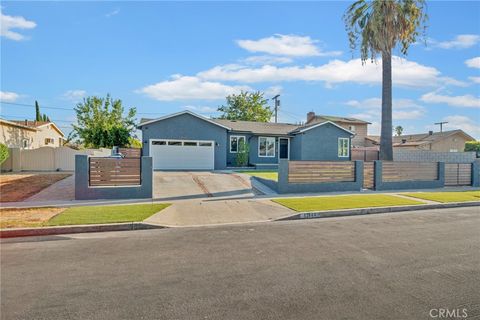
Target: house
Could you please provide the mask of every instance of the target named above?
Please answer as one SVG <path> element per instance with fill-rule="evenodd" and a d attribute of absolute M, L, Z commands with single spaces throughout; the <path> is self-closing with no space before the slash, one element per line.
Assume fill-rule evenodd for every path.
<path fill-rule="evenodd" d="M 32 149 L 38 148 L 46 146 L 57 147 L 62 146 L 65 140 L 65 136 L 55 123 L 47 121 L 30 121 L 28 120 L 20 121 L 0 119 L 0 142 L 11 148 Z"/>
<path fill-rule="evenodd" d="M 316 115 L 315 112 L 308 112 L 307 115 L 307 119 L 306 124 L 308 125 L 313 123 L 317 123 L 321 122 L 330 121 L 354 133 L 355 135 L 352 139 L 352 148 L 364 147 L 366 146 L 365 141 L 367 134 L 368 125 L 372 123 L 366 121 L 354 118 L 348 117 L 331 116 L 323 115 Z"/>
<path fill-rule="evenodd" d="M 219 170 L 235 165 L 239 143 L 244 142 L 249 145 L 249 164 L 259 167 L 266 166 L 276 166 L 280 159 L 301 160 L 350 160 L 350 148 L 353 132 L 330 121 L 321 122 L 304 125 L 211 119 L 194 113 L 190 111 L 183 111 L 155 119 L 143 119 L 138 127 L 142 131 L 143 153 L 153 157 L 153 169 L 190 169 Z"/>
<path fill-rule="evenodd" d="M 448 131 L 438 132 L 430 131 L 427 133 L 397 136 L 393 136 L 393 144 L 394 150 L 423 150 L 441 152 L 464 152 L 465 142 L 474 140 L 476 140 L 461 129 Z M 367 136 L 366 141 L 366 146 L 378 146 L 380 142 L 380 136 Z"/>

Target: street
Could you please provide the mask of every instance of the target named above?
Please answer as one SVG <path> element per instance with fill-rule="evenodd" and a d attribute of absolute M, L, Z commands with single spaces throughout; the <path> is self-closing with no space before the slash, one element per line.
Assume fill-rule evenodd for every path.
<path fill-rule="evenodd" d="M 435 309 L 466 309 L 469 318 L 480 317 L 480 207 L 435 210 L 350 217 L 195 228 L 184 228 L 85 234 L 31 238 L 3 239 L 1 246 L 1 319 L 369 319 L 431 319 L 430 312 Z"/>

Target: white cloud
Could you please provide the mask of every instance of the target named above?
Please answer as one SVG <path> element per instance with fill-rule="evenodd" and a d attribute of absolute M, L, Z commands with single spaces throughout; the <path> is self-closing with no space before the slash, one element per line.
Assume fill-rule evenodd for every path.
<path fill-rule="evenodd" d="M 242 60 L 242 62 L 247 64 L 254 65 L 275 64 L 285 64 L 293 62 L 293 59 L 288 57 L 282 57 L 266 55 L 261 55 L 259 56 L 252 56 Z"/>
<path fill-rule="evenodd" d="M 218 112 L 217 108 L 206 106 L 198 106 L 189 105 L 182 107 L 185 109 L 201 113 L 208 113 L 206 114 Z"/>
<path fill-rule="evenodd" d="M 444 125 L 445 130 L 450 130 L 461 129 L 467 133 L 467 134 L 471 135 L 477 139 L 480 139 L 480 123 L 474 121 L 472 118 L 460 115 L 454 115 L 445 117 L 442 121 L 449 122 Z"/>
<path fill-rule="evenodd" d="M 468 67 L 473 68 L 480 68 L 480 57 L 476 57 L 469 59 L 465 61 L 465 63 Z"/>
<path fill-rule="evenodd" d="M 461 107 L 480 108 L 480 97 L 476 97 L 472 95 L 451 96 L 438 94 L 435 92 L 431 92 L 425 94 L 421 96 L 420 100 L 424 102 L 429 103 L 445 104 L 456 107 Z"/>
<path fill-rule="evenodd" d="M 242 90 L 252 90 L 250 87 L 242 85 L 235 86 L 231 86 L 216 82 L 205 81 L 196 77 L 191 76 L 173 75 L 170 80 L 162 81 L 152 85 L 147 86 L 137 91 L 157 100 L 163 101 L 184 100 L 190 100 L 194 99 L 203 100 L 209 100 L 222 99 L 231 94 L 238 93 Z"/>
<path fill-rule="evenodd" d="M 17 93 L 4 91 L 0 91 L 0 100 L 4 102 L 15 102 L 19 97 L 19 95 Z"/>
<path fill-rule="evenodd" d="M 113 16 L 118 14 L 120 11 L 120 9 L 116 9 L 104 15 L 107 17 L 108 18 L 109 18 Z"/>
<path fill-rule="evenodd" d="M 453 40 L 447 41 L 440 41 L 431 40 L 431 42 L 434 46 L 445 49 L 462 49 L 469 48 L 475 45 L 480 42 L 480 37 L 479 35 L 471 34 L 462 34 L 464 35 L 459 35 L 454 38 Z"/>
<path fill-rule="evenodd" d="M 363 66 L 360 58 L 347 61 L 337 60 L 333 60 L 324 65 L 316 66 L 309 65 L 305 66 L 293 66 L 279 67 L 270 65 L 266 65 L 256 68 L 238 65 L 229 65 L 217 66 L 197 74 L 198 77 L 208 80 L 227 81 L 234 81 L 250 83 L 259 82 L 300 81 L 321 81 L 325 82 L 327 86 L 338 83 L 352 82 L 364 84 L 380 84 L 382 79 L 381 62 L 377 63 L 368 63 Z M 425 87 L 443 85 L 448 84 L 452 85 L 465 86 L 466 84 L 460 81 L 450 78 L 442 76 L 440 72 L 436 68 L 427 66 L 398 57 L 394 57 L 392 64 L 393 81 L 394 85 L 413 87 Z"/>
<path fill-rule="evenodd" d="M 0 10 L 0 35 L 9 39 L 13 40 L 18 41 L 26 39 L 26 37 L 18 32 L 12 31 L 12 29 L 32 29 L 36 27 L 36 22 L 27 20 L 23 17 L 19 16 L 12 16 L 4 15 Z"/>
<path fill-rule="evenodd" d="M 283 87 L 281 86 L 273 86 L 269 87 L 264 91 L 266 99 L 274 96 L 278 94 L 281 94 L 283 90 Z"/>
<path fill-rule="evenodd" d="M 75 102 L 79 101 L 85 97 L 87 93 L 85 90 L 67 90 L 62 96 L 64 99 L 69 100 Z"/>
<path fill-rule="evenodd" d="M 469 77 L 469 78 L 472 82 L 480 84 L 480 77 L 476 77 L 472 76 L 473 77 Z"/>
<path fill-rule="evenodd" d="M 422 106 L 417 104 L 414 100 L 408 99 L 394 99 L 392 103 L 392 116 L 393 120 L 402 120 L 419 119 L 425 115 L 425 108 Z M 357 118 L 365 120 L 380 120 L 381 116 L 381 98 L 370 98 L 361 101 L 355 100 L 351 100 L 344 103 L 347 105 L 361 110 L 360 113 L 351 114 L 351 116 Z"/>
<path fill-rule="evenodd" d="M 238 40 L 236 41 L 239 46 L 244 49 L 251 52 L 260 52 L 275 55 L 298 57 L 317 56 L 335 56 L 343 54 L 339 51 L 324 52 L 315 44 L 319 41 L 310 38 L 309 36 L 275 34 L 275 35 L 257 40 Z"/>

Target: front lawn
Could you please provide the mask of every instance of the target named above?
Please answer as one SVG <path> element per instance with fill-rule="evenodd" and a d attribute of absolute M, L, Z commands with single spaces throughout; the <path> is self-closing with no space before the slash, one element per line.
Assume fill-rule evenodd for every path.
<path fill-rule="evenodd" d="M 434 201 L 443 203 L 454 202 L 480 201 L 480 191 L 465 191 L 463 192 L 426 192 L 410 193 L 404 194 L 407 196 L 421 199 Z"/>
<path fill-rule="evenodd" d="M 51 218 L 65 210 L 65 208 L 58 208 L 44 207 L 42 208 L 0 208 L 0 228 L 9 228 L 32 227 L 40 227 L 45 225 Z"/>
<path fill-rule="evenodd" d="M 414 205 L 425 204 L 421 202 L 391 195 L 348 195 L 346 196 L 307 197 L 299 198 L 290 198 L 274 199 L 273 201 L 298 212 L 313 211 L 335 210 L 340 209 L 365 208 L 372 207 L 382 207 L 408 205 Z"/>
<path fill-rule="evenodd" d="M 0 190 L 1 188 L 0 202 L 15 202 L 22 201 L 39 192 L 49 186 L 72 175 L 69 173 L 57 173 L 35 174 L 27 174 L 22 173 L 18 174 L 0 174 Z"/>
<path fill-rule="evenodd" d="M 237 172 L 247 174 L 249 175 L 258 177 L 270 180 L 277 181 L 278 181 L 278 173 L 277 171 L 259 170 L 254 170 L 250 171 L 239 171 Z"/>
<path fill-rule="evenodd" d="M 91 224 L 117 223 L 122 222 L 137 222 L 142 221 L 161 210 L 169 206 L 171 204 L 141 204 L 137 205 L 100 206 L 94 206 L 72 207 L 48 221 L 47 225 L 51 226 L 66 225 Z"/>

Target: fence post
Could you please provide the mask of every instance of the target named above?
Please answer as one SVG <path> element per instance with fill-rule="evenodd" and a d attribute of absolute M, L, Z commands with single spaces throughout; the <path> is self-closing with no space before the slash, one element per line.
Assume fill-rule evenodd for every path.
<path fill-rule="evenodd" d="M 84 199 L 88 189 L 89 185 L 89 159 L 88 155 L 75 155 L 75 199 Z"/>
<path fill-rule="evenodd" d="M 360 160 L 355 160 L 355 182 L 360 186 L 359 190 L 363 189 L 364 177 L 364 161 Z"/>
<path fill-rule="evenodd" d="M 472 177 L 471 176 L 472 186 L 475 187 L 480 187 L 480 163 L 477 161 L 476 161 L 472 163 L 472 167 L 471 171 Z"/>
<path fill-rule="evenodd" d="M 381 189 L 382 179 L 382 170 L 383 172 L 382 165 L 382 161 L 380 160 L 375 160 L 374 163 L 374 183 L 373 190 L 378 190 L 380 187 Z"/>
<path fill-rule="evenodd" d="M 438 162 L 438 179 L 441 185 L 441 187 L 445 187 L 445 162 Z"/>
<path fill-rule="evenodd" d="M 11 149 L 10 150 L 11 164 L 11 168 L 12 172 L 18 172 L 22 171 L 22 167 L 21 154 L 22 150 L 19 148 L 13 148 Z"/>

